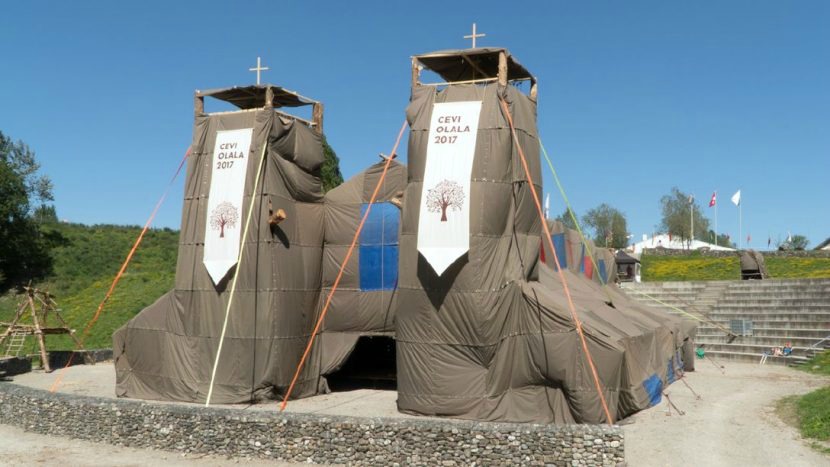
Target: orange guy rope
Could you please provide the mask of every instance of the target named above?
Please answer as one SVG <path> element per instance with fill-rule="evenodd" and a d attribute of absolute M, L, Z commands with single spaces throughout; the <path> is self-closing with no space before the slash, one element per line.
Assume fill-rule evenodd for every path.
<path fill-rule="evenodd" d="M 79 340 L 78 350 L 83 347 L 83 344 L 91 329 L 100 316 L 106 303 L 107 303 L 114 291 L 117 284 L 125 271 L 159 209 L 166 198 L 174 182 L 177 178 L 191 152 L 191 147 L 189 147 L 183 157 L 176 171 L 164 192 L 156 204 L 134 244 L 110 286 L 104 298 L 99 305 L 93 317 L 86 326 Z M 75 354 L 73 351 L 70 355 L 66 365 L 61 371 L 51 387 L 49 392 L 54 393 L 58 388 L 66 369 L 72 364 Z"/>
<path fill-rule="evenodd" d="M 384 168 L 368 204 L 365 212 L 358 226 L 345 258 L 341 265 L 337 276 L 328 295 L 324 306 L 317 321 L 314 329 L 310 337 L 306 348 L 283 400 L 280 407 L 280 411 L 284 411 L 287 405 L 288 400 L 310 353 L 314 341 L 329 308 L 333 295 L 337 289 L 345 268 L 348 263 L 356 245 L 363 227 L 369 215 L 372 206 L 382 185 L 390 165 L 394 157 L 407 125 L 405 120 L 400 130 L 393 148 L 385 162 Z"/>
<path fill-rule="evenodd" d="M 516 133 L 511 113 L 505 100 L 500 97 L 501 103 L 509 124 L 528 182 L 540 218 L 547 242 L 553 254 L 557 266 L 557 270 L 565 292 L 571 314 L 591 371 L 598 394 L 609 425 L 614 423 L 605 398 L 591 354 L 588 348 L 581 321 L 579 319 L 569 289 L 566 278 L 563 272 L 555 249 L 552 242 L 551 234 L 544 216 L 538 195 L 535 189 L 533 181 L 527 163 L 526 159 Z"/>

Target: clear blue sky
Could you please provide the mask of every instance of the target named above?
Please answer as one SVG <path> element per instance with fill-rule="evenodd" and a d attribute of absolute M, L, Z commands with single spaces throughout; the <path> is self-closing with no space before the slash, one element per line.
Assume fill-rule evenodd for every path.
<path fill-rule="evenodd" d="M 403 120 L 409 94 L 409 56 L 433 50 L 466 46 L 463 38 L 474 20 L 486 35 L 478 44 L 508 47 L 539 79 L 539 128 L 578 214 L 605 201 L 626 213 L 634 238 L 653 231 L 660 218 L 658 200 L 674 186 L 694 194 L 710 219 L 715 213 L 705 205 L 713 190 L 719 190 L 718 230 L 738 237 L 737 209 L 727 199 L 739 188 L 743 194 L 743 232 L 752 234 L 752 247 L 766 247 L 767 236 L 784 239 L 789 231 L 806 235 L 814 247 L 830 234 L 830 2 L 792 1 L 663 2 L 653 1 L 517 2 L 276 2 L 39 2 L 5 3 L 0 38 L 0 130 L 31 145 L 54 184 L 58 217 L 82 223 L 143 224 L 192 138 L 192 90 L 253 83 L 252 67 L 258 54 L 271 69 L 264 78 L 326 103 L 326 132 L 347 178 L 377 160 L 377 153 L 388 151 Z M 180 179 L 157 219 L 156 226 L 179 227 L 182 183 Z M 562 199 L 552 194 L 552 213 L 562 212 Z M 549 173 L 544 181 L 546 191 L 555 192 Z"/>

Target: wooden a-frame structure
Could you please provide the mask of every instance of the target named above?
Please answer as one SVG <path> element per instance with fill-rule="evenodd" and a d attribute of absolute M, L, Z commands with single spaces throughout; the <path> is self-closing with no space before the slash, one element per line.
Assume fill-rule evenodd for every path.
<path fill-rule="evenodd" d="M 24 298 L 21 302 L 14 317 L 11 322 L 0 322 L 0 328 L 6 328 L 0 335 L 0 348 L 6 356 L 17 356 L 22 348 L 27 336 L 36 336 L 39 348 L 42 368 L 47 372 L 51 372 L 45 341 L 45 335 L 54 335 L 69 334 L 75 343 L 77 351 L 83 351 L 82 344 L 76 336 L 74 331 L 63 318 L 52 295 L 48 292 L 28 286 L 24 288 Z M 49 316 L 55 317 L 61 326 L 49 326 Z M 88 364 L 94 363 L 93 359 L 85 354 L 85 359 Z"/>

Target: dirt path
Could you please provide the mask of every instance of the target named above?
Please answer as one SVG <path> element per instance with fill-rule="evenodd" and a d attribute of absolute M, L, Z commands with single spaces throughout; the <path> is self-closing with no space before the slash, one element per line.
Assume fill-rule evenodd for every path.
<path fill-rule="evenodd" d="M 192 455 L 184 456 L 180 454 L 149 449 L 135 449 L 53 436 L 48 436 L 31 433 L 15 427 L 0 424 L 0 466 L 58 465 L 71 466 L 139 466 L 154 465 L 177 466 L 221 466 L 239 464 L 258 466 L 286 466 L 299 464 L 280 464 L 263 460 L 229 459 L 218 457 L 203 457 Z"/>
<path fill-rule="evenodd" d="M 694 465 L 717 466 L 830 466 L 830 458 L 811 449 L 795 429 L 784 424 L 775 413 L 774 405 L 777 400 L 790 394 L 802 394 L 823 386 L 830 385 L 830 379 L 813 376 L 803 372 L 780 366 L 735 363 L 723 361 L 725 375 L 708 361 L 697 361 L 697 371 L 686 375 L 687 382 L 702 397 L 699 401 L 682 382 L 677 382 L 667 389 L 671 400 L 687 414 L 681 416 L 674 412 L 668 417 L 665 397 L 658 406 L 631 417 L 624 426 L 627 462 L 632 466 L 681 466 Z"/>

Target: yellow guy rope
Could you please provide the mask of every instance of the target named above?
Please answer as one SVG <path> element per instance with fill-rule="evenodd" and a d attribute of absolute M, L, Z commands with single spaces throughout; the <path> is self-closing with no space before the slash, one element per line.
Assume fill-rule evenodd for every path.
<path fill-rule="evenodd" d="M 595 271 L 599 271 L 599 268 L 592 250 L 588 247 L 587 240 L 576 217 L 571 205 L 551 160 L 546 151 L 540 137 L 540 147 L 545 158 L 547 164 L 553 176 L 565 204 L 568 212 L 571 217 L 585 249 L 591 261 Z M 613 303 L 612 299 L 608 291 L 603 288 L 604 292 L 610 303 Z M 603 278 L 602 274 L 599 274 L 599 278 L 602 285 L 607 285 L 607 282 Z"/>
<path fill-rule="evenodd" d="M 240 274 L 243 255 L 250 223 L 252 217 L 253 207 L 258 197 L 261 203 L 261 195 L 257 195 L 257 190 L 262 168 L 265 160 L 265 153 L 267 146 L 267 141 L 262 143 L 262 148 L 259 165 L 257 171 L 248 212 L 248 215 L 243 232 L 241 245 L 237 260 L 236 269 L 229 293 L 228 300 L 219 344 L 212 371 L 208 393 L 206 398 L 205 407 L 209 406 L 212 395 L 216 373 L 222 349 L 229 317 L 229 313 L 231 308 L 238 278 Z"/>

